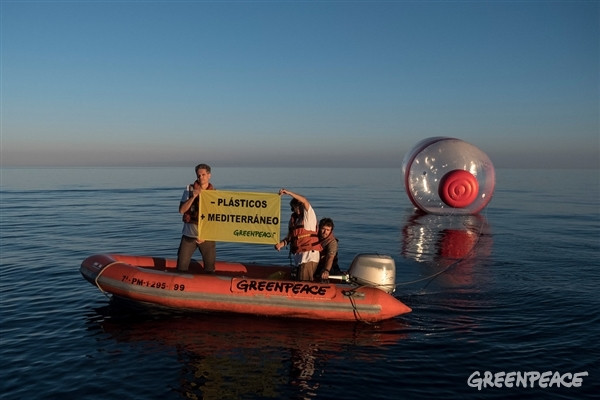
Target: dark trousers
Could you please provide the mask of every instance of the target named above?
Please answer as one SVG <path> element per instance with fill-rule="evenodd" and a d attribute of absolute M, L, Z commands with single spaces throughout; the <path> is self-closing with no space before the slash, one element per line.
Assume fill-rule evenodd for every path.
<path fill-rule="evenodd" d="M 197 243 L 196 238 L 186 237 L 188 236 L 182 236 L 177 255 L 177 270 L 182 271 L 188 271 L 192 257 L 196 249 L 199 249 L 202 256 L 204 267 L 204 272 L 212 272 L 215 270 L 216 252 L 216 243 L 213 241 L 205 241 L 200 244 Z"/>

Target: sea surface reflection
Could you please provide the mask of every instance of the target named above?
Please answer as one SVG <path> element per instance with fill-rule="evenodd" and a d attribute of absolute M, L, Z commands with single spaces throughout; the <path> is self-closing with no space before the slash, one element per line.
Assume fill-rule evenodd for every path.
<path fill-rule="evenodd" d="M 422 276 L 435 280 L 437 285 L 448 287 L 471 287 L 474 283 L 473 279 L 483 274 L 474 274 L 475 269 L 485 267 L 492 253 L 493 243 L 491 228 L 484 215 L 434 215 L 416 211 L 409 215 L 402 229 L 401 256 L 417 262 Z"/>
<path fill-rule="evenodd" d="M 291 386 L 297 387 L 298 392 L 308 396 L 316 395 L 332 360 L 343 360 L 350 349 L 353 357 L 368 363 L 381 362 L 384 347 L 395 345 L 407 336 L 405 323 L 396 319 L 380 322 L 376 324 L 356 323 L 338 323 L 223 314 L 187 313 L 176 314 L 137 306 L 117 299 L 112 299 L 108 305 L 96 310 L 96 314 L 89 317 L 88 322 L 91 329 L 99 329 L 108 336 L 103 339 L 127 344 L 141 351 L 170 356 L 179 366 L 179 388 L 171 388 L 189 399 L 210 399 L 255 397 L 278 398 L 285 397 L 290 393 L 282 393 L 280 389 Z M 378 351 L 369 351 L 370 347 Z"/>

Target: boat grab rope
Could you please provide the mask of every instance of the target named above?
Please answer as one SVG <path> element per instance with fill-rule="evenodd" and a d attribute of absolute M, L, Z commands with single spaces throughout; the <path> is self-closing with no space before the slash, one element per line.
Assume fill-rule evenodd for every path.
<path fill-rule="evenodd" d="M 362 322 L 369 324 L 369 322 L 362 319 L 359 312 L 358 308 L 354 299 L 356 292 L 357 287 L 356 289 L 342 291 L 343 295 L 347 297 L 349 300 L 352 307 L 355 318 L 357 321 Z"/>
<path fill-rule="evenodd" d="M 106 297 L 110 298 L 108 292 L 103 289 L 100 285 L 98 281 L 98 280 L 104 271 L 105 271 L 111 266 L 115 264 L 120 263 L 119 261 L 114 261 L 106 265 L 100 270 L 98 274 L 94 280 L 94 282 L 96 286 Z"/>

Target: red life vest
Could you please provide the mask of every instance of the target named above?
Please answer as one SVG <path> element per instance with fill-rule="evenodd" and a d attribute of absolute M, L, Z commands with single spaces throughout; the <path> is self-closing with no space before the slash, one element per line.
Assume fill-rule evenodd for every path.
<path fill-rule="evenodd" d="M 198 196 L 187 211 L 182 215 L 182 221 L 186 223 L 198 223 L 199 219 L 200 200 L 200 196 Z M 194 181 L 194 183 L 188 186 L 188 199 L 193 196 L 193 190 L 189 190 L 190 186 L 192 188 L 198 183 Z M 214 190 L 214 188 L 210 182 L 206 190 Z"/>
<path fill-rule="evenodd" d="M 304 227 L 301 215 L 292 214 L 289 224 L 290 238 L 291 236 L 290 249 L 291 253 L 295 254 L 312 250 L 321 251 L 322 247 L 319 243 L 318 232 L 315 230 L 309 230 Z"/>

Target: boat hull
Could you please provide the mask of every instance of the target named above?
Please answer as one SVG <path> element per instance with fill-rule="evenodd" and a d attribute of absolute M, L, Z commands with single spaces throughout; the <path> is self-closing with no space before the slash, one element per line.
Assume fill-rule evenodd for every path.
<path fill-rule="evenodd" d="M 290 279 L 291 267 L 224 262 L 217 261 L 214 275 L 201 273 L 201 263 L 192 262 L 190 272 L 182 273 L 175 270 L 176 261 L 171 259 L 113 254 L 99 254 L 87 258 L 82 262 L 80 270 L 84 278 L 104 292 L 136 302 L 181 310 L 212 312 L 228 312 L 268 316 L 345 321 L 361 320 L 371 322 L 389 319 L 411 311 L 411 309 L 393 296 L 377 288 L 345 284 L 295 281 Z"/>

